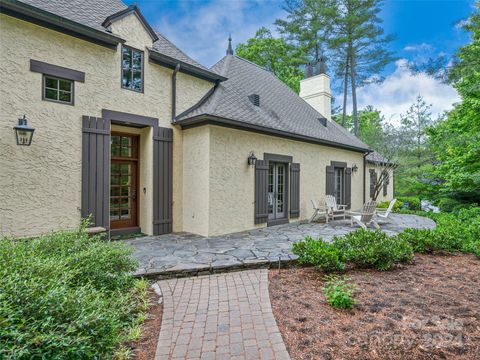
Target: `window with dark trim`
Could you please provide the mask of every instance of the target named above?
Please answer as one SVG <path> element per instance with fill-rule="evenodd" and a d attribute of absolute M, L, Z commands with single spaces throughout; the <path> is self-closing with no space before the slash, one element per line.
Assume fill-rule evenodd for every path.
<path fill-rule="evenodd" d="M 43 75 L 43 80 L 42 99 L 44 100 L 51 101 L 68 104 L 73 104 L 74 100 L 74 81 L 66 79 L 59 78 L 47 75 Z"/>
<path fill-rule="evenodd" d="M 143 72 L 144 62 L 143 58 L 144 56 L 143 51 L 142 51 L 125 46 L 122 46 L 122 88 L 124 88 L 139 92 L 143 92 L 143 84 L 144 76 Z"/>

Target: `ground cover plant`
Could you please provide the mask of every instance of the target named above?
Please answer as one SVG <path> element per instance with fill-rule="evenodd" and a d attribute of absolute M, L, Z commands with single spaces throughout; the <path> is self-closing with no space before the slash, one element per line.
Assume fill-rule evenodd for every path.
<path fill-rule="evenodd" d="M 325 277 L 325 284 L 322 288 L 323 292 L 328 304 L 338 309 L 351 309 L 355 303 L 354 297 L 353 296 L 357 288 L 354 284 L 347 282 L 350 279 L 333 275 Z"/>
<path fill-rule="evenodd" d="M 135 279 L 129 274 L 136 269 L 137 263 L 131 256 L 131 249 L 120 243 L 109 242 L 97 237 L 88 237 L 84 224 L 78 231 L 58 232 L 32 239 L 18 240 L 2 238 L 0 244 L 0 358 L 23 359 L 39 358 L 52 359 L 108 358 L 128 356 L 121 344 L 138 335 L 138 329 L 147 306 L 146 299 L 147 284 L 141 280 Z"/>

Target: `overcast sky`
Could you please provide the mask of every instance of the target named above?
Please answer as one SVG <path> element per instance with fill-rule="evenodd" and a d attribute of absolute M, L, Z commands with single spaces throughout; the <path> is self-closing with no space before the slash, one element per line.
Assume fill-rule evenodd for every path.
<path fill-rule="evenodd" d="M 469 37 L 457 24 L 468 16 L 474 9 L 474 0 L 429 0 L 404 0 L 398 1 L 386 0 L 381 16 L 384 21 L 383 25 L 387 33 L 395 34 L 397 39 L 390 45 L 399 60 L 389 65 L 382 75 L 386 78 L 382 84 L 365 86 L 358 91 L 359 106 L 372 105 L 381 110 L 387 119 L 398 120 L 399 114 L 405 112 L 418 95 L 422 95 L 428 103 L 433 105 L 432 110 L 434 114 L 440 114 L 458 100 L 458 96 L 453 88 L 422 74 L 412 76 L 405 66 L 406 61 L 423 59 L 440 54 L 452 54 L 458 47 L 468 43 Z M 231 33 L 234 45 L 254 36 L 256 30 L 263 26 L 275 30 L 273 23 L 277 18 L 285 18 L 286 14 L 282 9 L 282 1 L 220 0 L 201 1 L 197 0 L 170 1 L 156 0 L 136 0 L 137 4 L 151 24 L 190 56 L 204 65 L 211 66 L 224 56 L 229 33 Z M 340 94 L 335 94 L 337 104 L 341 104 Z M 135 2 L 128 0 L 128 4 Z"/>

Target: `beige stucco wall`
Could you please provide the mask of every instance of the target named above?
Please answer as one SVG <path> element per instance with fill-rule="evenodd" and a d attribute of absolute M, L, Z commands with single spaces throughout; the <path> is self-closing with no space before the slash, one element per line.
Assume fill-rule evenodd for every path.
<path fill-rule="evenodd" d="M 81 117 L 85 115 L 100 117 L 102 108 L 159 118 L 159 126 L 169 127 L 171 118 L 171 70 L 145 61 L 145 86 L 143 94 L 120 87 L 120 48 L 115 51 L 1 14 L 0 19 L 0 73 L 2 80 L 0 87 L 0 235 L 32 236 L 53 230 L 76 227 L 80 221 L 81 189 Z M 85 83 L 75 82 L 75 106 L 41 100 L 42 75 L 29 70 L 29 59 L 37 60 L 85 72 L 86 76 Z M 173 217 L 174 231 L 183 230 L 182 199 L 183 195 L 182 132 L 175 127 L 173 149 L 174 156 Z M 182 111 L 196 103 L 212 87 L 211 83 L 180 73 L 177 80 L 178 112 Z M 128 44 L 144 51 L 147 59 L 147 47 L 151 46 L 151 39 L 134 14 L 113 23 L 112 31 L 126 39 Z M 13 128 L 24 113 L 30 124 L 36 129 L 31 147 L 16 146 Z M 152 194 L 151 186 L 147 190 L 147 196 Z"/>
<path fill-rule="evenodd" d="M 205 236 L 209 235 L 209 216 L 210 198 L 209 200 L 211 176 L 209 169 L 211 159 L 210 156 L 210 127 L 206 126 L 184 130 L 183 140 L 183 177 L 183 225 L 184 231 L 199 234 Z"/>
<path fill-rule="evenodd" d="M 370 169 L 374 169 L 376 171 L 377 175 L 377 180 L 378 178 L 379 180 L 382 169 L 381 167 L 372 163 L 368 162 L 366 164 L 366 199 L 369 200 L 370 198 Z M 385 197 L 383 194 L 383 186 L 377 198 L 377 203 L 380 203 L 386 201 L 391 201 L 393 198 L 393 177 L 391 173 L 390 175 L 390 179 L 389 183 L 387 187 L 387 194 Z"/>
<path fill-rule="evenodd" d="M 263 153 L 271 153 L 292 156 L 294 162 L 299 162 L 301 167 L 300 180 L 300 220 L 308 219 L 312 214 L 311 198 L 324 201 L 326 176 L 326 167 L 332 161 L 345 161 L 349 167 L 357 164 L 359 170 L 352 175 L 352 208 L 359 209 L 363 203 L 363 154 L 355 152 L 239 130 L 210 125 L 185 131 L 184 140 L 184 150 L 194 140 L 198 147 L 189 146 L 191 154 L 202 153 L 189 168 L 195 165 L 198 170 L 191 179 L 187 180 L 186 165 L 184 171 L 185 181 L 190 181 L 192 188 L 185 186 L 184 199 L 185 205 L 187 196 L 202 196 L 193 200 L 186 205 L 184 222 L 186 224 L 187 212 L 198 214 L 208 209 L 208 235 L 214 235 L 245 230 L 254 228 L 254 181 L 255 171 L 253 167 L 247 165 L 247 156 L 253 150 L 258 159 L 263 159 Z M 205 234 L 205 226 L 203 218 L 196 223 L 192 222 L 187 231 Z M 209 157 L 202 155 L 208 143 Z M 208 206 L 203 192 L 208 189 Z M 187 136 L 188 131 L 192 133 L 192 141 Z M 189 158 L 185 152 L 185 161 Z M 204 169 L 208 166 L 208 172 Z"/>

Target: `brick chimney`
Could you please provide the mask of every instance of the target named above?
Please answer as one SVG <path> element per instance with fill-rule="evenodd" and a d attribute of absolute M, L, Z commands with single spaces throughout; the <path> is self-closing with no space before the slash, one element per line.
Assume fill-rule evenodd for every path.
<path fill-rule="evenodd" d="M 322 56 L 318 62 L 314 66 L 310 63 L 306 65 L 305 72 L 305 78 L 300 81 L 300 92 L 299 96 L 312 106 L 316 110 L 326 118 L 331 121 L 331 100 L 330 79 L 326 72 L 325 60 Z"/>

